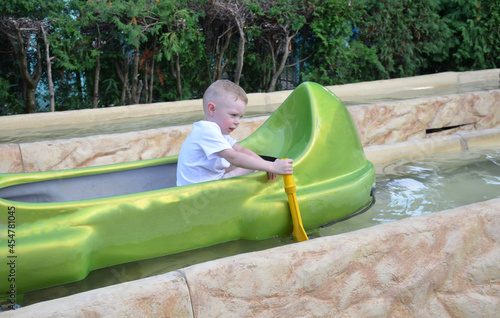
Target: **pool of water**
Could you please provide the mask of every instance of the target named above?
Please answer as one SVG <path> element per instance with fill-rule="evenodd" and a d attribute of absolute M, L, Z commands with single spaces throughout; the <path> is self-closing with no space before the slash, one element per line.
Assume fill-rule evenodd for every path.
<path fill-rule="evenodd" d="M 0 144 L 13 143 L 21 143 L 72 138 L 106 134 L 131 132 L 166 127 L 190 124 L 203 118 L 203 112 L 200 104 L 200 111 L 171 114 L 116 119 L 103 122 L 99 122 L 76 124 L 67 124 L 55 123 L 49 126 L 32 128 L 21 127 L 17 129 L 2 131 L 0 126 Z M 486 91 L 500 88 L 498 80 L 492 81 L 483 81 L 465 84 L 434 87 L 419 87 L 398 92 L 371 94 L 365 92 L 362 96 L 342 97 L 342 100 L 346 106 L 399 100 L 403 100 L 427 97 L 479 91 Z M 244 117 L 268 116 L 272 114 L 279 104 L 269 105 L 249 106 Z"/>
<path fill-rule="evenodd" d="M 376 202 L 372 208 L 365 213 L 327 227 L 310 230 L 308 234 L 310 238 L 340 234 L 409 217 L 427 214 L 500 197 L 500 146 L 484 148 L 475 148 L 465 151 L 450 152 L 396 161 L 376 166 L 377 175 Z M 240 240 L 167 256 L 109 267 L 91 272 L 86 279 L 77 282 L 27 293 L 24 297 L 23 306 L 46 300 L 62 297 L 89 290 L 164 273 L 188 266 L 220 258 L 294 243 L 293 238 L 289 237 L 279 237 L 257 242 Z"/>
<path fill-rule="evenodd" d="M 409 217 L 423 215 L 492 199 L 500 198 L 500 146 L 492 148 L 475 148 L 467 151 L 438 153 L 428 156 L 399 160 L 389 163 L 376 166 L 376 202 L 370 210 L 363 214 L 327 227 L 314 230 L 315 236 L 325 236 L 343 233 L 384 223 L 395 221 Z"/>

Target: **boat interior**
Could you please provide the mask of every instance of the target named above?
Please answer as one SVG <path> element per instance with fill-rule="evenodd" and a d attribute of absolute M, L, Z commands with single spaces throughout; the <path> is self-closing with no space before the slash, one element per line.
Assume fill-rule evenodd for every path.
<path fill-rule="evenodd" d="M 168 188 L 176 186 L 176 171 L 177 163 L 171 163 L 154 166 L 144 167 L 133 169 L 66 178 L 60 178 L 15 185 L 0 189 L 0 198 L 11 201 L 41 203 L 50 202 L 62 202 L 86 200 L 130 194 Z"/>
<path fill-rule="evenodd" d="M 63 178 L 56 178 L 42 181 L 19 184 L 0 188 L 0 198 L 7 200 L 21 202 L 41 203 L 56 202 L 64 202 L 86 200 L 110 197 L 131 194 L 176 187 L 176 176 L 177 162 L 158 165 L 96 174 Z M 273 161 L 277 158 L 266 156 L 260 156 L 265 160 Z"/>

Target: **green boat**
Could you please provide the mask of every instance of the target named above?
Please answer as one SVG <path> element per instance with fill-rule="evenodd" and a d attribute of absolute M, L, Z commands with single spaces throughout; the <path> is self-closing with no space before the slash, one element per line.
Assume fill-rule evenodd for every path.
<path fill-rule="evenodd" d="M 80 280 L 86 277 L 90 271 L 122 263 L 166 255 L 238 239 L 261 240 L 277 236 L 289 236 L 292 231 L 292 221 L 282 177 L 269 182 L 265 171 L 238 177 L 179 187 L 175 187 L 177 155 L 158 159 L 60 171 L 0 175 L 0 299 L 12 297 L 13 290 L 19 293 Z M 372 190 L 375 184 L 375 168 L 366 158 L 350 114 L 340 100 L 323 86 L 313 83 L 302 83 L 262 126 L 240 144 L 264 156 L 294 159 L 294 178 L 297 188 L 296 193 L 305 230 L 347 218 L 367 208 L 374 200 Z"/>

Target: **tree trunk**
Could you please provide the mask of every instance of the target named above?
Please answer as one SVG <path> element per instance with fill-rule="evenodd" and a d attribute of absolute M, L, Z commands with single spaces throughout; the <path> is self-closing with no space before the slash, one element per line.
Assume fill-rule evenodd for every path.
<path fill-rule="evenodd" d="M 96 47 L 98 51 L 98 53 L 95 58 L 96 60 L 96 64 L 94 78 L 93 97 L 92 108 L 98 108 L 99 104 L 99 89 L 100 75 L 101 65 L 100 61 L 101 49 L 100 50 L 101 42 L 101 35 L 98 23 L 97 26 L 97 32 L 98 34 L 96 42 Z"/>
<path fill-rule="evenodd" d="M 92 108 L 98 108 L 99 102 L 99 92 L 100 72 L 101 67 L 100 60 L 100 54 L 96 55 L 96 65 L 94 77 L 94 81 L 93 96 Z"/>
<path fill-rule="evenodd" d="M 283 53 L 281 61 L 279 67 L 275 70 L 270 82 L 269 89 L 268 87 L 268 92 L 274 92 L 275 90 L 277 81 L 283 70 L 286 64 L 286 62 L 290 52 L 289 48 L 290 46 L 290 42 L 292 38 L 287 35 L 284 40 L 284 41 L 281 42 L 281 48 L 283 49 Z"/>
<path fill-rule="evenodd" d="M 153 93 L 154 81 L 154 77 L 155 59 L 153 54 L 153 57 L 151 61 L 150 77 L 149 92 L 149 103 L 152 103 L 153 99 Z"/>
<path fill-rule="evenodd" d="M 175 60 L 171 66 L 171 72 L 176 81 L 176 84 L 177 96 L 180 100 L 181 99 L 183 98 L 182 87 L 181 75 L 180 64 L 180 59 L 179 54 L 176 54 L 175 59 Z"/>
<path fill-rule="evenodd" d="M 237 57 L 237 63 L 235 71 L 234 80 L 235 83 L 239 85 L 240 80 L 242 73 L 243 65 L 244 61 L 245 45 L 246 41 L 243 26 L 237 20 L 237 25 L 240 37 L 239 41 Z"/>
<path fill-rule="evenodd" d="M 42 65 L 39 34 L 40 23 L 35 21 L 28 21 L 31 23 L 29 28 L 25 29 L 20 29 L 17 22 L 12 23 L 7 21 L 2 16 L 2 27 L 0 27 L 0 32 L 4 34 L 8 40 L 14 52 L 15 59 L 17 60 L 21 77 L 22 97 L 25 102 L 25 111 L 28 113 L 36 113 L 36 106 L 35 91 L 41 77 L 42 69 Z M 28 64 L 26 47 L 34 48 L 28 43 L 24 42 L 23 32 L 32 32 L 27 39 L 34 37 L 37 46 L 35 50 L 37 56 L 37 60 L 32 73 L 30 74 L 31 69 Z"/>
<path fill-rule="evenodd" d="M 44 26 L 41 24 L 40 26 L 42 31 L 45 44 L 46 51 L 47 73 L 48 82 L 49 88 L 50 109 L 51 113 L 55 111 L 55 92 L 52 77 L 51 65 L 50 50 L 50 44 L 47 40 L 47 38 Z"/>
<path fill-rule="evenodd" d="M 147 104 L 149 103 L 149 83 L 148 79 L 149 73 L 149 62 L 146 56 L 144 62 L 144 88 L 142 92 L 143 96 L 144 103 Z"/>
<path fill-rule="evenodd" d="M 122 106 L 127 104 L 126 102 L 127 96 L 130 96 L 130 91 L 128 83 L 129 63 L 128 58 L 125 57 L 123 63 L 123 70 L 119 62 L 115 62 L 115 66 L 118 77 L 122 83 L 122 88 L 120 101 L 120 105 L 122 105 Z"/>
<path fill-rule="evenodd" d="M 25 102 L 25 108 L 27 113 L 36 113 L 36 96 L 35 94 L 36 86 L 34 87 L 28 83 L 26 91 L 26 95 L 24 96 Z"/>
<path fill-rule="evenodd" d="M 41 55 L 38 44 L 38 52 L 39 60 L 37 64 L 33 73 L 33 77 L 29 74 L 29 70 L 28 65 L 25 54 L 19 57 L 21 63 L 20 64 L 22 75 L 23 81 L 25 81 L 25 94 L 24 98 L 25 102 L 25 108 L 27 113 L 36 113 L 36 102 L 35 91 L 40 79 L 41 75 Z"/>
<path fill-rule="evenodd" d="M 217 42 L 217 50 L 216 48 L 217 60 L 215 65 L 214 74 L 212 80 L 213 83 L 217 80 L 222 79 L 226 63 L 224 65 L 223 60 L 225 52 L 229 46 L 232 35 L 232 31 L 228 30 L 225 35 L 225 41 L 220 50 L 219 49 L 219 45 Z M 219 39 L 219 41 L 222 37 L 222 35 Z"/>
<path fill-rule="evenodd" d="M 139 50 L 137 47 L 134 51 L 134 65 L 132 81 L 131 96 L 132 98 L 131 103 L 134 104 L 139 104 L 139 99 L 141 91 L 141 86 L 139 82 L 139 63 L 140 59 Z"/>
<path fill-rule="evenodd" d="M 148 79 L 147 73 L 145 77 L 146 95 L 146 103 L 152 103 L 153 97 L 154 79 L 155 57 L 156 48 L 157 42 L 157 36 L 153 36 L 153 42 L 151 52 L 151 56 L 149 66 L 150 64 L 149 73 L 149 81 L 148 83 Z"/>
<path fill-rule="evenodd" d="M 37 40 L 37 54 L 38 60 L 36 65 L 32 74 L 29 73 L 29 68 L 27 60 L 27 53 L 24 47 L 24 42 L 21 35 L 21 31 L 17 29 L 17 40 L 18 46 L 9 38 L 10 41 L 13 48 L 16 53 L 16 57 L 19 62 L 22 80 L 24 83 L 23 99 L 25 100 L 25 109 L 27 113 L 36 113 L 36 104 L 35 91 L 41 77 L 42 70 L 41 61 L 41 56 L 40 45 Z"/>

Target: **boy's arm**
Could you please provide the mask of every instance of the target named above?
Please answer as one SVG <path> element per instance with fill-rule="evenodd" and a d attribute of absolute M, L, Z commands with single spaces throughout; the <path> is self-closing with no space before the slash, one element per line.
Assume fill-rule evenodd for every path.
<path fill-rule="evenodd" d="M 261 158 L 261 157 L 251 150 L 237 143 L 233 145 L 233 150 L 234 148 L 237 152 L 241 152 L 249 155 L 255 157 Z M 274 180 L 277 176 L 277 174 L 273 172 L 269 172 L 268 170 L 268 179 L 270 180 Z"/>
<path fill-rule="evenodd" d="M 221 157 L 225 158 L 230 164 L 235 166 L 247 169 L 265 171 L 272 173 L 281 175 L 286 174 L 292 174 L 293 172 L 292 159 L 278 160 L 274 162 L 266 161 L 259 156 L 254 153 L 250 150 L 239 145 L 235 144 L 236 148 L 234 149 L 226 149 L 219 152 L 218 153 Z M 251 152 L 251 154 L 244 150 L 246 149 Z M 239 147 L 245 148 L 243 150 Z M 236 151 L 241 150 L 243 151 Z"/>
<path fill-rule="evenodd" d="M 256 154 L 256 153 L 249 149 L 245 147 L 240 145 L 239 143 L 235 143 L 232 148 L 238 152 L 241 152 L 249 155 L 255 157 L 259 157 L 260 159 L 260 156 Z"/>

